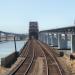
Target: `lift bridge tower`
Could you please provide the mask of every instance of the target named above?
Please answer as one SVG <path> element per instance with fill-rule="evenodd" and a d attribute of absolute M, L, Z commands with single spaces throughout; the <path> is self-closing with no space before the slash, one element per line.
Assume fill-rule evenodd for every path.
<path fill-rule="evenodd" d="M 29 39 L 31 39 L 31 37 L 35 37 L 33 38 L 38 39 L 38 35 L 39 31 L 38 26 L 38 22 L 34 21 L 36 22 L 29 22 Z"/>

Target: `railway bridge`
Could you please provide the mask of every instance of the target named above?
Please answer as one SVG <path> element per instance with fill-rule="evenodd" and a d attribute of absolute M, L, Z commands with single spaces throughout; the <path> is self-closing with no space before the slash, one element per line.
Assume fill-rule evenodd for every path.
<path fill-rule="evenodd" d="M 75 41 L 75 26 L 62 28 L 48 30 L 40 31 L 39 33 L 38 29 L 38 25 L 37 27 L 38 23 L 36 22 L 30 22 L 30 26 L 28 26 L 32 28 L 29 28 L 29 38 L 27 42 L 20 51 L 19 54 L 19 55 L 16 61 L 13 66 L 7 73 L 7 75 L 71 75 L 71 74 L 66 72 L 66 71 L 62 66 L 58 60 L 57 58 L 58 56 L 56 52 L 55 53 L 56 49 L 52 47 L 57 47 L 59 49 L 68 49 L 67 44 L 68 39 L 71 43 L 71 52 L 72 54 L 75 50 L 75 45 L 74 47 Z"/>
<path fill-rule="evenodd" d="M 50 47 L 46 44 L 41 42 L 40 41 L 33 38 L 29 40 L 28 41 L 21 51 L 19 56 L 16 62 L 13 67 L 7 74 L 8 75 L 67 75 L 66 72 L 62 67 L 58 61 L 59 60 L 55 57 L 57 57 L 55 53 L 54 54 L 54 49 Z"/>
<path fill-rule="evenodd" d="M 21 40 L 25 38 L 26 37 L 28 36 L 24 34 L 20 34 L 8 32 L 0 31 L 0 42 L 4 41 L 8 41 L 11 40 L 9 41 L 14 40 L 14 36 L 16 39 L 17 40 Z"/>
<path fill-rule="evenodd" d="M 70 49 L 70 53 L 71 53 L 75 52 L 75 26 L 69 26 L 71 27 L 67 27 L 55 29 L 41 31 L 39 33 L 39 40 L 45 43 L 46 43 L 51 46 L 56 47 L 59 49 L 64 49 L 65 50 Z M 70 42 L 69 44 L 69 48 L 68 45 L 68 40 Z"/>

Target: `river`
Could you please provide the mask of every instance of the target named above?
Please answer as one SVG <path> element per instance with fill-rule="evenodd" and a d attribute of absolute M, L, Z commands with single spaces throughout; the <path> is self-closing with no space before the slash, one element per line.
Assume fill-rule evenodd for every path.
<path fill-rule="evenodd" d="M 14 41 L 10 41 L 6 42 L 0 43 L 0 61 L 1 63 L 1 58 L 5 57 L 14 52 L 15 50 Z M 16 43 L 17 51 L 21 51 L 20 50 L 24 45 L 26 42 L 27 41 L 16 41 Z"/>

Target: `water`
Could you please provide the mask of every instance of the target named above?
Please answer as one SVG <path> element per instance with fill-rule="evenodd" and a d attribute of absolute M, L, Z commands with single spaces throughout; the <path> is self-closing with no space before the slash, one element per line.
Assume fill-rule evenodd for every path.
<path fill-rule="evenodd" d="M 0 43 L 0 61 L 1 63 L 1 58 L 5 57 L 14 52 L 15 50 L 14 41 L 10 41 L 8 42 Z M 26 42 L 27 41 L 16 41 L 17 51 L 19 51 L 23 46 Z"/>

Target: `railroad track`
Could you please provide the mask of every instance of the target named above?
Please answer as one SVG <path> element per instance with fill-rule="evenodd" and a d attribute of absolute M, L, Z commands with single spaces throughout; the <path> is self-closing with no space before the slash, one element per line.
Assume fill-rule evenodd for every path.
<path fill-rule="evenodd" d="M 13 75 L 14 71 L 15 73 L 17 69 L 20 68 L 21 65 L 24 61 L 27 56 L 28 52 L 28 49 L 27 49 L 30 43 L 28 42 L 26 45 L 26 47 L 22 49 L 20 53 L 23 54 L 21 53 L 26 53 L 25 57 L 23 59 L 21 54 L 20 56 L 15 63 L 14 66 L 6 75 Z"/>
<path fill-rule="evenodd" d="M 65 71 L 63 70 L 56 57 L 53 53 L 51 48 L 50 48 L 45 44 L 43 44 L 39 42 L 38 41 L 38 45 L 39 43 L 42 48 L 46 56 L 48 67 L 48 72 L 49 70 L 48 75 L 65 75 Z"/>
<path fill-rule="evenodd" d="M 26 75 L 26 74 L 28 71 L 33 61 L 34 57 L 34 53 L 31 49 L 28 54 L 28 55 L 25 60 L 22 64 L 21 67 L 12 75 Z"/>
<path fill-rule="evenodd" d="M 29 42 L 25 49 L 25 50 L 22 51 L 20 57 L 18 59 L 20 58 L 21 59 L 19 63 L 12 69 L 8 75 L 26 75 L 27 72 L 32 63 L 34 56 L 34 50 L 32 50 L 32 49 L 31 45 L 32 47 L 31 42 Z"/>
<path fill-rule="evenodd" d="M 44 52 L 42 51 L 41 47 L 37 44 L 36 40 L 33 40 L 33 48 L 34 48 L 34 60 L 33 60 L 32 66 L 30 68 L 27 75 L 48 75 L 48 66 L 47 66 L 47 61 L 46 61 L 46 58 Z M 38 64 L 36 62 L 40 58 L 44 62 L 42 63 L 43 65 L 42 66 L 43 68 L 41 69 L 41 72 L 40 72 L 39 64 L 37 68 L 34 67 Z M 38 71 L 36 72 L 36 71 Z M 39 72 L 37 73 L 37 72 Z M 41 64 L 41 63 L 40 63 Z M 37 69 L 37 70 L 36 70 Z"/>
<path fill-rule="evenodd" d="M 64 70 L 62 68 L 55 55 L 55 53 L 53 53 L 52 48 L 50 48 L 45 44 L 44 44 L 37 40 L 33 39 L 31 40 L 29 40 L 26 46 L 27 47 L 24 47 L 20 54 L 19 58 L 18 59 L 19 61 L 16 65 L 10 72 L 8 75 L 66 75 Z M 40 70 L 40 65 L 42 67 Z M 38 60 L 39 59 L 41 60 Z"/>
<path fill-rule="evenodd" d="M 55 52 L 56 49 L 52 47 L 48 47 L 48 45 L 44 43 L 43 44 L 47 49 L 49 52 L 50 54 L 51 52 L 56 61 L 58 65 L 60 70 L 61 70 L 62 75 L 66 75 L 66 72 L 65 71 L 62 67 L 58 61 L 56 57 L 59 55 Z M 70 74 L 69 73 L 69 75 L 70 75 Z"/>

